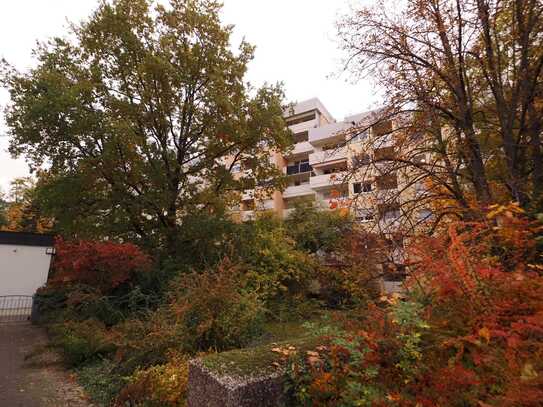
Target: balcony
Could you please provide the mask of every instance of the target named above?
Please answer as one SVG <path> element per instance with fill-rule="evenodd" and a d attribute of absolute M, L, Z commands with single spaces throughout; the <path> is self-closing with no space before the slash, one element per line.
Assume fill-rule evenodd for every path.
<path fill-rule="evenodd" d="M 312 176 L 310 179 L 310 184 L 311 188 L 316 189 L 320 189 L 343 184 L 345 178 L 347 174 L 346 172 L 337 172 L 337 173 Z"/>
<path fill-rule="evenodd" d="M 258 204 L 258 209 L 263 210 L 274 210 L 275 208 L 274 200 L 272 199 L 266 199 L 268 200 L 260 201 Z"/>
<path fill-rule="evenodd" d="M 324 151 L 318 151 L 313 153 L 309 155 L 309 162 L 312 166 L 317 165 L 338 161 L 342 161 L 347 159 L 347 147 L 340 147 Z"/>
<path fill-rule="evenodd" d="M 345 140 L 344 131 L 351 127 L 351 124 L 343 122 L 338 122 L 315 128 L 309 129 L 309 142 L 314 145 L 320 145 L 332 142 L 336 140 L 338 141 Z"/>
<path fill-rule="evenodd" d="M 292 198 L 301 197 L 310 195 L 314 195 L 314 191 L 311 189 L 311 185 L 309 184 L 301 184 L 303 185 L 294 186 L 290 186 L 285 189 L 283 193 L 283 198 L 287 199 Z"/>
<path fill-rule="evenodd" d="M 243 222 L 250 221 L 255 219 L 255 212 L 251 210 L 247 211 L 244 211 L 240 212 L 241 216 L 241 221 Z"/>
<path fill-rule="evenodd" d="M 312 153 L 314 151 L 314 147 L 307 141 L 302 141 L 304 142 L 299 142 L 294 144 L 294 149 L 287 154 L 286 155 L 287 157 L 300 155 Z"/>
<path fill-rule="evenodd" d="M 289 175 L 294 175 L 299 174 L 308 173 L 312 171 L 312 168 L 308 162 L 304 162 L 298 164 L 290 165 L 286 167 L 286 174 Z"/>
<path fill-rule="evenodd" d="M 311 120 L 300 123 L 294 124 L 287 127 L 295 134 L 310 130 L 318 126 L 318 122 L 317 118 Z"/>
<path fill-rule="evenodd" d="M 242 201 L 246 201 L 253 200 L 254 198 L 254 190 L 244 190 L 242 193 Z"/>

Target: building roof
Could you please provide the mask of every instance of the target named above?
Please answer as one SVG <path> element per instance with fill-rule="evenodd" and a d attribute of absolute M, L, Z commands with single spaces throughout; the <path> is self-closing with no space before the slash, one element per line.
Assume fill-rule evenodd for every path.
<path fill-rule="evenodd" d="M 54 247 L 54 235 L 41 234 L 22 232 L 16 232 L 0 231 L 0 245 L 16 245 L 25 246 L 48 247 Z"/>
<path fill-rule="evenodd" d="M 308 112 L 314 110 L 318 110 L 322 114 L 327 117 L 327 118 L 331 123 L 335 120 L 326 108 L 318 98 L 314 98 L 299 102 L 293 105 L 293 111 L 287 111 L 288 116 L 294 116 Z"/>

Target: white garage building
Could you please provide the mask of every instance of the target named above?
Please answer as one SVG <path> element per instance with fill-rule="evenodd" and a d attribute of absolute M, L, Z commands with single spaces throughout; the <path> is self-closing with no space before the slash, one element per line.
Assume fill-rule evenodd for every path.
<path fill-rule="evenodd" d="M 37 289 L 43 286 L 47 281 L 49 271 L 54 250 L 54 239 L 52 235 L 47 235 L 30 233 L 8 232 L 0 231 L 0 297 L 5 296 L 31 296 L 35 294 Z"/>

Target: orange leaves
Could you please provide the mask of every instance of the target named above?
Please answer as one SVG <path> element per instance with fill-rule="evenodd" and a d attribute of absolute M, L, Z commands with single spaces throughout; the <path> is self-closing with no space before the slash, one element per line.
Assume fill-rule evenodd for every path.
<path fill-rule="evenodd" d="M 524 216 L 521 210 L 495 207 L 487 219 L 477 222 L 450 224 L 447 232 L 436 236 L 416 239 L 410 248 L 410 274 L 408 285 L 413 291 L 405 293 L 404 299 L 384 297 L 378 306 L 371 304 L 362 310 L 363 322 L 353 320 L 346 331 L 322 355 L 324 364 L 318 364 L 316 359 L 305 358 L 307 372 L 313 380 L 307 388 L 315 405 L 340 405 L 351 389 L 371 389 L 379 396 L 367 405 L 436 406 L 478 405 L 483 406 L 534 406 L 542 404 L 543 390 L 543 276 L 527 264 L 541 266 L 535 243 L 541 235 L 541 227 Z M 406 332 L 398 321 L 414 323 L 414 327 L 426 327 L 419 331 L 411 326 Z M 419 311 L 414 318 L 407 304 L 417 304 Z"/>
<path fill-rule="evenodd" d="M 486 327 L 484 327 L 479 330 L 479 336 L 485 339 L 487 344 L 490 342 L 491 335 L 490 330 Z"/>

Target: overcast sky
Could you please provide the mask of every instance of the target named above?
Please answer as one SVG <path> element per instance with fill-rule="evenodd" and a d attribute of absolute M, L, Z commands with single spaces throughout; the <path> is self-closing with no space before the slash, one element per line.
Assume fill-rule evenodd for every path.
<path fill-rule="evenodd" d="M 341 56 L 335 38 L 335 22 L 340 14 L 347 10 L 351 0 L 224 0 L 223 22 L 235 25 L 233 42 L 238 43 L 242 37 L 257 47 L 254 60 L 249 67 L 248 80 L 256 86 L 266 82 L 284 81 L 288 101 L 299 101 L 317 96 L 337 119 L 366 110 L 376 103 L 377 99 L 368 83 L 351 84 L 346 75 L 339 75 Z M 97 4 L 99 0 L 18 0 L 3 2 L 0 17 L 0 55 L 21 70 L 28 69 L 33 63 L 31 52 L 37 40 L 44 40 L 52 36 L 62 36 L 66 29 L 67 21 L 79 21 L 87 17 Z M 11 179 L 29 174 L 24 159 L 13 160 L 6 151 L 8 142 L 5 132 L 2 113 L 0 113 L 0 189 L 7 191 Z M 4 106 L 8 99 L 6 92 L 0 89 L 0 105 Z"/>

